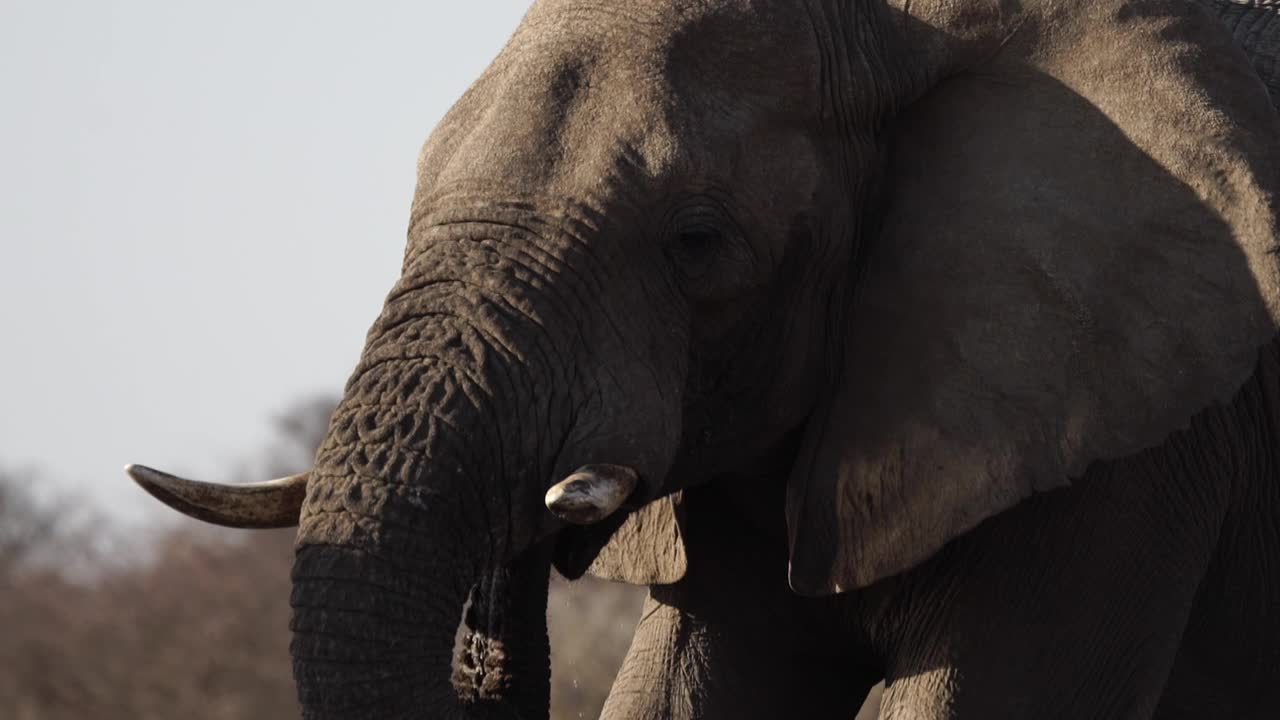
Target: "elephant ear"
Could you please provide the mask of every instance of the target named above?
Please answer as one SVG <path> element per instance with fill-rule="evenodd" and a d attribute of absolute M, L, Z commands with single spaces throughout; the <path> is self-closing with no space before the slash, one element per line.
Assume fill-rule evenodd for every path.
<path fill-rule="evenodd" d="M 952 539 L 1032 493 L 1065 485 L 1094 462 L 1119 458 L 1159 444 L 1206 406 L 1228 401 L 1251 374 L 1259 348 L 1274 336 L 1280 296 L 1276 251 L 1277 122 L 1263 87 L 1225 34 L 1188 2 L 1057 3 L 1038 15 L 1029 9 L 995 54 L 940 83 L 900 113 L 893 125 L 887 207 L 878 236 L 865 243 L 846 318 L 848 326 L 837 386 L 812 420 L 787 489 L 792 588 L 805 594 L 825 594 L 862 586 L 917 565 Z M 952 32 L 944 18 L 930 23 L 946 36 L 973 38 L 973 28 Z"/>
<path fill-rule="evenodd" d="M 639 585 L 673 584 L 683 578 L 687 569 L 687 559 L 681 527 L 683 514 L 681 492 L 654 500 L 617 521 L 606 521 L 597 525 L 567 529 L 557 544 L 555 563 L 557 570 L 570 580 L 587 573 L 599 578 Z"/>

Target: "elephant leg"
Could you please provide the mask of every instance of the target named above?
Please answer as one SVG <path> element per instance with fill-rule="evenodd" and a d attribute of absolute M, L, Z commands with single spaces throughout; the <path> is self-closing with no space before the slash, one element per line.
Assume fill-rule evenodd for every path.
<path fill-rule="evenodd" d="M 601 717 L 611 720 L 707 719 L 804 717 L 852 719 L 879 673 L 857 665 L 838 653 L 823 655 L 798 647 L 776 627 L 770 627 L 766 612 L 755 618 L 706 617 L 649 597 L 633 642 Z M 754 597 L 738 598 L 745 605 L 754 604 Z"/>
<path fill-rule="evenodd" d="M 1036 496 L 957 540 L 924 565 L 892 581 L 889 589 L 870 589 L 884 594 L 877 635 L 888 649 L 887 688 L 882 707 L 882 718 L 921 720 L 980 718 L 1089 718 L 1096 720 L 1150 718 L 1157 706 L 1219 536 L 1226 504 L 1223 478 L 1213 475 L 1221 456 L 1204 451 L 1194 433 L 1126 460 L 1096 466 L 1071 488 Z"/>
<path fill-rule="evenodd" d="M 1280 650 L 1276 645 L 1280 635 L 1280 590 L 1274 581 L 1280 574 L 1274 559 L 1280 556 L 1273 547 L 1280 539 L 1272 520 L 1265 536 L 1250 538 L 1249 548 L 1218 558 L 1202 585 L 1165 691 L 1155 716 L 1156 720 L 1200 720 L 1211 717 L 1238 720 L 1269 720 L 1280 714 Z M 1280 500 L 1273 499 L 1269 509 L 1273 513 L 1280 508 Z"/>
<path fill-rule="evenodd" d="M 795 596 L 786 582 L 786 539 L 764 535 L 736 518 L 727 505 L 699 507 L 694 493 L 686 492 L 689 520 L 685 539 L 690 565 L 684 579 L 672 585 L 652 586 L 630 649 L 601 716 L 610 720 L 702 720 L 799 717 L 852 719 L 871 688 L 882 676 L 858 643 L 841 629 L 836 601 Z"/>
<path fill-rule="evenodd" d="M 1242 483 L 1222 529 L 1222 536 L 1209 571 L 1201 584 L 1167 687 L 1155 717 L 1159 720 L 1200 720 L 1211 717 L 1238 720 L 1260 720 L 1280 716 L 1280 605 L 1280 482 L 1280 428 L 1275 437 L 1259 439 L 1258 447 L 1270 448 L 1269 461 L 1258 464 L 1252 482 Z M 1273 397 L 1280 398 L 1280 367 L 1274 367 L 1268 378 Z"/>

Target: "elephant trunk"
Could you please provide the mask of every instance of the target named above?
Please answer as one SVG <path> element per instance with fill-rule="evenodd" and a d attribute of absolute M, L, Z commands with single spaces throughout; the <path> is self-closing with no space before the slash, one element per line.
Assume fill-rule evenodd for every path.
<path fill-rule="evenodd" d="M 505 464 L 471 446 L 483 442 L 478 429 L 488 423 L 470 401 L 449 402 L 468 395 L 446 372 L 408 380 L 409 370 L 396 362 L 381 362 L 354 383 L 336 414 L 314 470 L 301 516 L 293 574 L 293 655 L 300 700 L 306 718 L 546 717 L 550 667 L 544 614 L 549 558 L 542 545 L 519 540 L 512 521 L 514 500 L 496 483 Z M 423 414 L 363 402 L 368 387 L 406 384 L 445 407 Z M 405 413 L 400 421 L 387 421 L 386 414 Z M 455 647 L 460 625 L 464 642 Z"/>
<path fill-rule="evenodd" d="M 544 547 L 515 562 L 515 568 L 486 574 L 473 589 L 465 613 L 461 642 L 455 654 L 451 679 L 454 691 L 462 702 L 475 708 L 489 702 L 504 703 L 517 710 L 522 718 L 545 718 L 549 704 L 550 651 L 546 623 L 546 611 L 550 562 Z"/>
<path fill-rule="evenodd" d="M 389 558 L 376 558 L 369 552 L 350 547 L 314 545 L 299 547 L 293 570 L 293 639 L 291 647 L 299 697 L 305 718 L 421 718 L 426 708 L 439 707 L 450 699 L 449 672 L 454 629 L 465 597 L 453 587 L 461 578 L 443 577 L 431 588 L 419 587 L 413 575 Z"/>
<path fill-rule="evenodd" d="M 369 335 L 364 354 L 333 417 L 309 480 L 300 521 L 293 581 L 295 674 L 305 718 L 546 718 L 550 674 L 545 612 L 553 530 L 558 522 L 543 503 L 547 489 L 579 467 L 595 468 L 573 480 L 596 488 L 594 509 L 617 508 L 623 487 L 648 471 L 644 461 L 656 454 L 668 461 L 675 449 L 667 434 L 643 430 L 654 419 L 614 417 L 604 410 L 630 406 L 612 393 L 628 388 L 645 391 L 645 383 L 622 383 L 605 388 L 568 384 L 564 378 L 619 377 L 572 353 L 595 326 L 616 327 L 598 319 L 600 308 L 571 303 L 557 277 L 540 277 L 487 227 L 452 222 L 413 257 Z M 577 518 L 581 509 L 565 500 L 564 515 Z M 630 476 L 603 462 L 641 469 Z"/>
<path fill-rule="evenodd" d="M 512 568 L 474 574 L 447 557 L 440 563 L 451 567 L 431 570 L 348 546 L 308 545 L 299 548 L 294 567 L 292 647 L 295 675 L 304 717 L 311 719 L 393 718 L 546 718 L 549 701 L 549 648 L 545 622 L 548 564 L 541 556 L 531 557 Z M 456 642 L 461 620 L 461 643 Z M 449 555 L 436 547 L 434 554 Z"/>

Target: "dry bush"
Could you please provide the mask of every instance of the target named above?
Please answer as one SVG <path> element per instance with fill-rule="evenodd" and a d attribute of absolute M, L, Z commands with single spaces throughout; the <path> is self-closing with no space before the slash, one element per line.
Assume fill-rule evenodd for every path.
<path fill-rule="evenodd" d="M 299 717 L 288 650 L 289 586 L 293 534 L 288 531 L 222 533 L 191 523 L 129 539 L 65 503 L 37 504 L 15 475 L 0 471 L 0 718 L 7 720 L 233 720 L 263 718 L 286 720 Z M 552 581 L 548 615 L 553 652 L 552 719 L 596 718 L 630 641 L 643 598 L 643 589 L 588 579 L 571 583 L 557 577 Z M 257 465 L 270 474 L 294 472 L 307 464 L 325 430 L 334 402 L 321 398 L 301 402 L 276 420 L 277 438 Z"/>
<path fill-rule="evenodd" d="M 16 720 L 69 720 L 73 718 L 219 720 L 298 717 L 288 655 L 289 583 L 293 536 L 288 532 L 254 533 L 239 543 L 195 539 L 189 528 L 158 535 L 159 554 L 152 562 L 77 584 L 51 569 L 32 569 L 10 577 L 0 603 L 5 630 L 0 639 L 0 717 Z M 596 581 L 572 583 L 559 580 L 553 583 L 548 615 L 553 639 L 553 718 L 596 718 L 628 643 L 638 614 L 641 593 L 634 588 Z"/>
<path fill-rule="evenodd" d="M 187 522 L 166 531 L 125 539 L 103 522 L 66 523 L 78 508 L 36 503 L 16 476 L 0 472 L 0 718 L 7 720 L 69 720 L 89 717 L 102 720 L 221 720 L 298 718 L 288 650 L 289 584 L 293 535 L 288 531 L 226 534 Z M 570 584 L 557 578 L 550 591 L 549 620 L 553 643 L 553 718 L 596 718 L 637 621 L 642 591 L 593 580 Z M 277 439 L 259 465 L 273 474 L 292 473 L 307 463 L 325 429 L 333 401 L 319 399 L 302 402 L 276 420 Z M 69 567 L 87 567 L 94 572 L 64 572 Z"/>
<path fill-rule="evenodd" d="M 211 719 L 296 717 L 288 653 L 288 568 L 292 542 L 289 534 L 259 534 L 249 545 L 193 542 L 183 530 L 157 535 L 158 555 L 149 563 L 77 583 L 54 569 L 27 569 L 9 578 L 8 589 L 0 598 L 0 616 L 5 619 L 0 649 L 0 716 L 17 720 L 60 720 L 64 718 Z"/>
<path fill-rule="evenodd" d="M 588 578 L 571 583 L 555 576 L 552 582 L 548 607 L 549 632 L 552 648 L 552 718 L 559 720 L 575 720 L 579 718 L 597 718 L 619 667 L 629 646 L 644 598 L 644 589 Z"/>

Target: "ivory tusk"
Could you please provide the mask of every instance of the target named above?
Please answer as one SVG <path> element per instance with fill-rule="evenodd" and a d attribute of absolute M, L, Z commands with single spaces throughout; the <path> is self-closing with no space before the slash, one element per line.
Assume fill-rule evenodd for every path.
<path fill-rule="evenodd" d="M 639 477 L 635 470 L 622 466 L 602 464 L 584 466 L 548 490 L 544 499 L 547 508 L 558 517 L 567 522 L 578 525 L 590 525 L 601 521 L 616 512 L 631 495 L 637 486 Z"/>
<path fill-rule="evenodd" d="M 309 473 L 303 473 L 271 481 L 251 484 L 214 484 L 185 479 L 140 465 L 127 465 L 124 470 L 135 482 L 150 494 L 171 507 L 188 516 L 217 525 L 239 528 L 271 528 L 294 527 L 298 525 L 301 508 L 305 496 Z"/>

